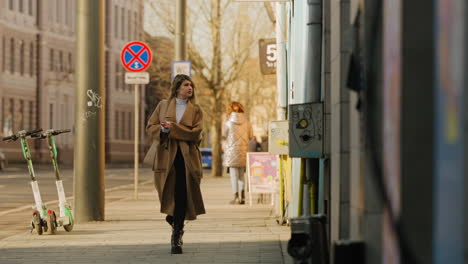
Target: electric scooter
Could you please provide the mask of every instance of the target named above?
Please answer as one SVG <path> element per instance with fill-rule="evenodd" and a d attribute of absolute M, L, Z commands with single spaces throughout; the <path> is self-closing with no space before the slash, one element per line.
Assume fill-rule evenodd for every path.
<path fill-rule="evenodd" d="M 33 167 L 30 149 L 26 138 L 34 134 L 40 133 L 43 130 L 41 129 L 31 131 L 19 131 L 18 134 L 13 135 L 5 137 L 1 140 L 6 141 L 15 141 L 19 139 L 21 144 L 23 154 L 28 166 L 29 174 L 31 178 L 31 184 L 33 192 L 35 202 L 33 214 L 31 224 L 32 224 L 32 228 L 31 232 L 35 229 L 38 235 L 42 235 L 43 231 L 47 232 L 53 220 L 51 211 L 47 211 L 46 205 L 42 201 L 38 183 L 36 179 L 35 174 Z"/>
<path fill-rule="evenodd" d="M 51 228 L 49 233 L 53 234 L 58 226 L 63 226 L 67 232 L 71 232 L 73 228 L 74 224 L 71 206 L 66 200 L 66 198 L 62 180 L 61 181 L 58 165 L 58 155 L 55 141 L 54 136 L 64 133 L 70 132 L 70 129 L 64 130 L 56 130 L 50 129 L 42 133 L 37 133 L 32 135 L 33 138 L 42 139 L 47 138 L 51 160 L 53 165 L 56 179 L 56 184 L 59 201 L 60 216 L 56 217 L 55 213 L 53 211 L 50 220 L 52 221 L 50 225 Z"/>

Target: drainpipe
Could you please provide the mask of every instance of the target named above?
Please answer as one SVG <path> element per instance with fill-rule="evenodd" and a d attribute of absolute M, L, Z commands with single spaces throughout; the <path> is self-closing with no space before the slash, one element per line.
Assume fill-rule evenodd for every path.
<path fill-rule="evenodd" d="M 286 49 L 286 24 L 285 3 L 276 3 L 276 29 L 277 51 L 277 69 L 276 73 L 277 79 L 277 120 L 286 120 L 287 94 L 287 72 Z"/>
<path fill-rule="evenodd" d="M 317 103 L 321 101 L 320 93 L 321 89 L 322 43 L 322 0 L 308 0 L 307 3 L 308 12 L 307 29 L 307 41 L 306 54 L 304 90 L 305 100 L 306 103 Z M 305 179 L 303 187 L 304 190 L 303 195 L 303 215 L 309 215 L 317 211 L 314 203 L 317 199 L 317 196 L 318 184 L 322 175 L 319 175 L 319 172 L 314 165 L 314 159 L 308 158 L 304 159 L 305 165 Z"/>

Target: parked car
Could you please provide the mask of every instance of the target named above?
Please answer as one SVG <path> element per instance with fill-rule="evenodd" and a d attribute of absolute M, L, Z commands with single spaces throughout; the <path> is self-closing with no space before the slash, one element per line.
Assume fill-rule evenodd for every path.
<path fill-rule="evenodd" d="M 6 155 L 2 152 L 0 152 L 0 170 L 4 170 L 6 167 L 7 160 L 6 159 Z"/>
<path fill-rule="evenodd" d="M 211 169 L 212 167 L 212 149 L 210 148 L 201 148 L 200 151 L 201 151 L 202 159 L 202 167 L 207 169 Z"/>

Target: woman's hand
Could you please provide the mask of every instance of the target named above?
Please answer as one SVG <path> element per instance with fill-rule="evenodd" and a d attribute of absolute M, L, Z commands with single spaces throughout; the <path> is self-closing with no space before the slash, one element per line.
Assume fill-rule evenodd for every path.
<path fill-rule="evenodd" d="M 160 125 L 166 129 L 170 129 L 171 127 L 171 123 L 167 121 L 163 121 L 159 124 L 162 124 Z"/>

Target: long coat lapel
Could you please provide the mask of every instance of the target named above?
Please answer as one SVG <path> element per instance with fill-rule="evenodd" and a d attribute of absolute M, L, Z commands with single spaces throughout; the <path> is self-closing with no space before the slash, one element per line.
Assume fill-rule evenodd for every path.
<path fill-rule="evenodd" d="M 169 100 L 167 109 L 166 114 L 166 118 L 165 116 L 166 121 L 175 122 L 176 122 L 176 102 L 175 98 L 173 98 Z"/>
<path fill-rule="evenodd" d="M 194 108 L 193 104 L 189 100 L 187 103 L 187 105 L 184 113 L 179 123 L 183 125 L 188 127 L 192 127 L 193 122 Z"/>
<path fill-rule="evenodd" d="M 187 105 L 185 111 L 179 123 L 188 127 L 191 127 L 193 123 L 194 113 L 194 108 L 193 104 L 189 101 L 188 100 Z M 176 122 L 176 102 L 175 98 L 174 98 L 169 101 L 167 110 L 166 115 L 166 121 Z"/>

